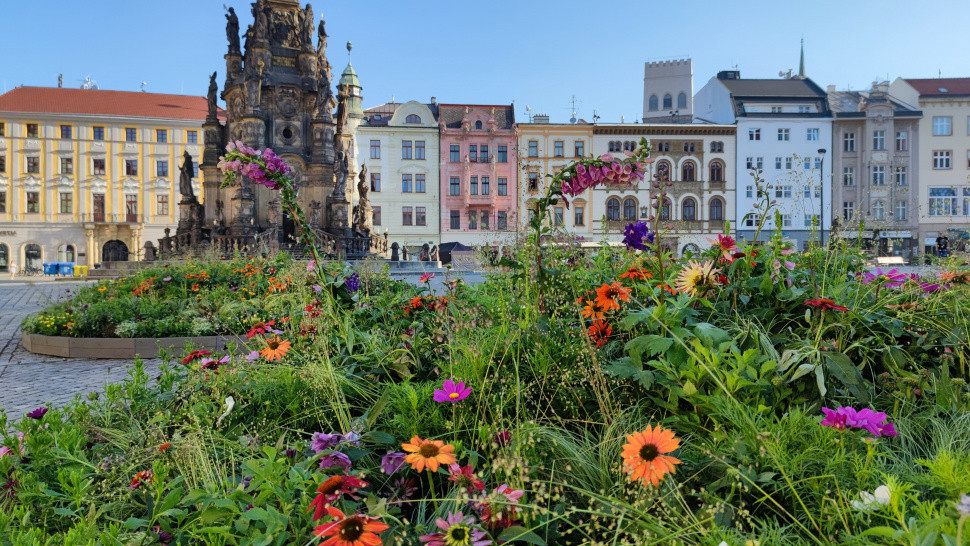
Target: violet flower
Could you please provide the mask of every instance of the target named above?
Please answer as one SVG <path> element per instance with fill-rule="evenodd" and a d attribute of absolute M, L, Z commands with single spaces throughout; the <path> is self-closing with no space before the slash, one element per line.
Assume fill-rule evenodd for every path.
<path fill-rule="evenodd" d="M 325 470 L 336 467 L 340 467 L 346 470 L 350 468 L 352 464 L 348 456 L 341 452 L 337 451 L 323 456 L 320 460 L 320 469 Z"/>
<path fill-rule="evenodd" d="M 380 467 L 383 473 L 388 475 L 392 475 L 399 471 L 406 464 L 405 460 L 406 454 L 398 452 L 388 452 L 382 457 Z"/>
<path fill-rule="evenodd" d="M 49 410 L 50 409 L 46 407 L 42 407 L 34 410 L 28 413 L 27 412 L 27 417 L 38 420 L 42 419 Z"/>
<path fill-rule="evenodd" d="M 876 412 L 867 408 L 858 411 L 850 407 L 838 407 L 836 410 L 821 408 L 826 417 L 819 423 L 823 426 L 828 426 L 840 431 L 849 428 L 853 428 L 866 430 L 876 437 L 885 436 L 898 436 L 893 424 L 886 422 L 888 416 L 883 412 Z"/>
<path fill-rule="evenodd" d="M 623 243 L 628 250 L 648 250 L 647 244 L 651 244 L 654 242 L 655 234 L 651 232 L 646 222 L 638 221 L 637 222 L 628 224 L 625 229 L 624 234 Z"/>

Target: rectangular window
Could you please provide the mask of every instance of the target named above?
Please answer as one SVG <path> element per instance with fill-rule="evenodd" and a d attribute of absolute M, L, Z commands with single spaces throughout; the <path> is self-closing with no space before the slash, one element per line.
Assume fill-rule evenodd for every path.
<path fill-rule="evenodd" d="M 788 185 L 783 185 L 781 186 L 775 186 L 775 198 L 792 198 L 792 186 Z"/>
<path fill-rule="evenodd" d="M 507 178 L 500 177 L 498 180 L 498 186 L 497 191 L 499 196 L 508 196 L 508 187 Z"/>
<path fill-rule="evenodd" d="M 156 129 L 156 143 L 168 143 L 168 131 L 164 129 Z"/>
<path fill-rule="evenodd" d="M 426 193 L 426 174 L 415 174 L 415 192 L 420 193 Z"/>
<path fill-rule="evenodd" d="M 481 195 L 490 195 L 490 181 L 489 177 L 481 177 Z"/>
<path fill-rule="evenodd" d="M 803 166 L 805 170 L 810 170 L 811 168 L 812 158 L 810 157 L 805 157 L 804 159 Z"/>
<path fill-rule="evenodd" d="M 125 174 L 128 176 L 138 176 L 138 160 L 125 160 Z"/>
<path fill-rule="evenodd" d="M 26 158 L 27 161 L 26 165 L 27 173 L 35 173 L 33 174 L 39 173 L 39 157 L 35 156 L 30 156 Z"/>
<path fill-rule="evenodd" d="M 752 157 L 747 157 L 746 160 L 746 168 L 749 169 L 753 169 L 754 167 L 754 158 Z"/>
<path fill-rule="evenodd" d="M 105 222 L 105 194 L 101 193 L 96 193 L 92 195 L 92 205 L 93 221 L 98 222 Z"/>
<path fill-rule="evenodd" d="M 756 164 L 756 168 L 760 170 L 763 169 L 764 159 L 763 157 L 757 157 Z"/>
<path fill-rule="evenodd" d="M 778 106 L 772 106 L 771 109 L 771 113 L 774 114 L 782 113 L 783 112 L 782 107 Z"/>
<path fill-rule="evenodd" d="M 92 139 L 97 141 L 101 141 L 105 140 L 105 130 L 103 126 L 93 126 L 92 129 Z"/>
<path fill-rule="evenodd" d="M 854 171 L 854 167 L 844 167 L 843 170 L 843 186 L 855 186 Z"/>
<path fill-rule="evenodd" d="M 449 187 L 449 194 L 454 196 L 461 195 L 461 189 L 460 178 L 456 177 L 451 177 Z"/>
<path fill-rule="evenodd" d="M 489 222 L 490 216 L 487 211 L 482 211 L 480 217 L 480 230 L 489 230 Z"/>
<path fill-rule="evenodd" d="M 415 207 L 415 222 L 417 226 L 427 226 L 426 213 L 426 207 L 422 206 Z"/>
<path fill-rule="evenodd" d="M 402 159 L 408 160 L 412 159 L 412 142 L 408 140 L 404 140 L 406 141 L 402 141 Z"/>
<path fill-rule="evenodd" d="M 106 159 L 92 159 L 92 174 L 97 175 L 105 175 L 106 171 Z"/>
<path fill-rule="evenodd" d="M 782 167 L 782 157 L 776 157 L 775 160 L 775 169 L 780 170 Z"/>
<path fill-rule="evenodd" d="M 957 189 L 950 187 L 929 187 L 929 216 L 950 216 L 958 214 L 958 204 Z"/>
<path fill-rule="evenodd" d="M 533 192 L 538 191 L 538 179 L 539 175 L 535 172 L 528 172 L 528 190 Z"/>
<path fill-rule="evenodd" d="M 156 177 L 167 177 L 169 174 L 169 165 L 168 161 L 158 161 L 156 164 Z"/>
<path fill-rule="evenodd" d="M 897 167 L 895 173 L 895 184 L 898 186 L 908 186 L 908 178 L 907 167 Z"/>
<path fill-rule="evenodd" d="M 381 159 L 381 144 L 379 140 L 370 140 L 370 159 Z"/>
<path fill-rule="evenodd" d="M 793 163 L 793 159 L 791 156 L 787 157 L 786 156 L 785 167 L 787 170 L 791 170 L 792 168 Z"/>
<path fill-rule="evenodd" d="M 477 162 L 477 145 L 470 145 L 469 148 L 469 161 L 472 162 Z"/>
<path fill-rule="evenodd" d="M 478 176 L 474 176 L 470 178 L 470 189 L 469 194 L 475 196 L 473 195 L 478 195 Z"/>
<path fill-rule="evenodd" d="M 584 141 L 574 141 L 574 158 L 581 158 L 585 156 L 585 146 Z"/>
<path fill-rule="evenodd" d="M 885 185 L 885 166 L 874 166 L 872 169 L 872 184 L 875 186 L 881 186 Z"/>
<path fill-rule="evenodd" d="M 413 191 L 412 182 L 412 174 L 402 174 L 402 193 L 410 193 Z"/>
<path fill-rule="evenodd" d="M 812 214 L 804 214 L 803 223 L 804 223 L 804 227 L 811 227 L 814 225 L 815 221 L 816 215 Z"/>
<path fill-rule="evenodd" d="M 843 151 L 848 152 L 855 152 L 855 134 L 852 132 L 848 132 L 843 134 Z"/>
<path fill-rule="evenodd" d="M 803 193 L 805 198 L 811 198 L 812 191 L 811 190 L 811 186 L 805 186 L 804 189 Z"/>
<path fill-rule="evenodd" d="M 73 162 L 73 158 L 69 158 L 61 157 L 60 160 L 60 174 L 74 174 Z"/>
<path fill-rule="evenodd" d="M 907 221 L 907 201 L 897 201 L 895 208 L 895 221 Z"/>
<path fill-rule="evenodd" d="M 381 206 L 372 206 L 372 215 L 373 225 L 377 226 L 381 225 L 382 218 L 381 217 Z"/>
<path fill-rule="evenodd" d="M 952 117 L 933 117 L 933 136 L 950 136 L 952 133 Z"/>
<path fill-rule="evenodd" d="M 169 195 L 156 195 L 156 216 L 167 216 L 169 213 Z"/>
<path fill-rule="evenodd" d="M 125 194 L 125 200 L 126 222 L 129 223 L 134 223 L 138 222 L 138 198 L 137 194 Z"/>
<path fill-rule="evenodd" d="M 753 186 L 749 185 L 747 186 L 746 187 L 746 198 L 753 198 L 754 190 L 753 191 Z"/>
<path fill-rule="evenodd" d="M 450 229 L 456 230 L 460 230 L 460 211 L 456 210 L 450 210 Z"/>
<path fill-rule="evenodd" d="M 885 130 L 877 130 L 873 132 L 873 150 L 880 151 L 885 150 Z"/>
<path fill-rule="evenodd" d="M 749 141 L 760 141 L 761 139 L 761 134 L 760 129 L 749 129 Z"/>
<path fill-rule="evenodd" d="M 0 173 L 2 173 L 6 172 L 6 155 L 4 154 L 0 154 Z"/>
<path fill-rule="evenodd" d="M 574 208 L 574 225 L 579 226 L 585 226 L 584 210 L 584 206 L 578 206 Z"/>
<path fill-rule="evenodd" d="M 409 226 L 413 225 L 413 208 L 409 206 L 404 206 L 406 207 L 402 207 L 402 225 Z"/>
<path fill-rule="evenodd" d="M 73 209 L 73 193 L 69 192 L 60 192 L 59 197 L 59 209 L 61 214 L 68 214 L 72 213 Z"/>
<path fill-rule="evenodd" d="M 559 158 L 564 157 L 564 141 L 554 141 L 554 157 Z"/>
<path fill-rule="evenodd" d="M 530 140 L 528 143 L 528 157 L 533 158 L 538 158 L 538 141 Z"/>
<path fill-rule="evenodd" d="M 468 211 L 468 229 L 471 230 L 477 229 L 477 211 Z"/>
<path fill-rule="evenodd" d="M 488 145 L 481 145 L 480 148 L 479 158 L 479 162 L 486 163 L 490 161 L 489 154 Z"/>
<path fill-rule="evenodd" d="M 460 145 L 450 145 L 450 162 L 461 162 L 460 153 Z"/>
<path fill-rule="evenodd" d="M 563 225 L 564 221 L 564 207 L 554 207 L 554 226 L 558 227 Z"/>
<path fill-rule="evenodd" d="M 792 225 L 792 221 L 791 214 L 782 214 L 782 226 L 785 227 L 791 227 Z"/>
<path fill-rule="evenodd" d="M 497 211 L 497 224 L 496 228 L 499 230 L 506 230 L 508 226 L 507 219 L 507 211 Z"/>
<path fill-rule="evenodd" d="M 897 131 L 896 134 L 895 147 L 896 151 L 900 151 L 900 152 L 908 150 L 908 133 L 905 131 Z"/>
<path fill-rule="evenodd" d="M 125 130 L 126 142 L 137 142 L 137 128 L 126 128 Z"/>
<path fill-rule="evenodd" d="M 943 169 L 951 169 L 951 151 L 933 151 L 933 168 L 938 170 Z"/>
<path fill-rule="evenodd" d="M 790 129 L 786 128 L 779 128 L 777 131 L 777 141 L 790 141 Z"/>
<path fill-rule="evenodd" d="M 5 124 L 4 122 L 0 122 L 0 137 L 6 136 L 5 131 Z"/>
<path fill-rule="evenodd" d="M 381 192 L 381 173 L 371 173 L 370 178 L 371 191 L 376 192 Z"/>
<path fill-rule="evenodd" d="M 60 125 L 60 139 L 72 139 L 72 125 Z"/>
<path fill-rule="evenodd" d="M 0 214 L 8 212 L 7 211 L 7 205 L 6 192 L 4 191 L 0 191 Z"/>
<path fill-rule="evenodd" d="M 425 160 L 425 141 L 415 141 L 415 160 Z"/>
<path fill-rule="evenodd" d="M 192 130 L 186 131 L 186 137 L 187 143 L 192 144 L 198 144 L 198 131 Z"/>
<path fill-rule="evenodd" d="M 819 141 L 819 128 L 810 128 L 806 130 L 807 141 Z"/>
<path fill-rule="evenodd" d="M 811 113 L 812 111 L 810 106 L 806 106 L 802 105 L 803 106 L 798 106 L 798 113 Z"/>
<path fill-rule="evenodd" d="M 497 163 L 508 163 L 508 147 L 499 145 L 497 149 Z"/>
<path fill-rule="evenodd" d="M 26 132 L 28 138 L 38 138 L 39 134 L 39 128 L 37 124 L 26 124 Z"/>
<path fill-rule="evenodd" d="M 843 217 L 845 221 L 849 221 L 853 220 L 854 214 L 854 202 L 850 201 L 843 202 Z"/>
<path fill-rule="evenodd" d="M 28 191 L 26 194 L 26 213 L 39 213 L 39 192 L 32 192 Z"/>

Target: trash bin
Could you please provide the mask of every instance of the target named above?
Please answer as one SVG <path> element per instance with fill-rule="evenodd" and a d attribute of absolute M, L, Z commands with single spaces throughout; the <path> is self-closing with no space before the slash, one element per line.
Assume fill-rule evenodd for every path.
<path fill-rule="evenodd" d="M 43 264 L 43 271 L 44 275 L 53 275 L 57 273 L 57 267 L 55 263 L 47 262 Z"/>
<path fill-rule="evenodd" d="M 88 273 L 89 266 L 86 265 L 82 266 L 77 265 L 73 267 L 73 277 L 86 277 Z"/>
<path fill-rule="evenodd" d="M 75 262 L 63 262 L 59 264 L 59 275 L 70 276 L 73 274 L 73 270 L 75 266 Z"/>

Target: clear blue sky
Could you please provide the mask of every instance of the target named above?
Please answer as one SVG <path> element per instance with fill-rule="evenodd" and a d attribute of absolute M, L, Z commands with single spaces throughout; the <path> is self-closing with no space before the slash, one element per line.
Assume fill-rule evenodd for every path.
<path fill-rule="evenodd" d="M 315 14 L 326 14 L 330 60 L 338 75 L 347 64 L 346 40 L 354 41 L 353 62 L 362 82 L 365 107 L 395 99 L 460 103 L 516 104 L 517 119 L 525 120 L 525 105 L 560 122 L 570 118 L 570 96 L 577 96 L 579 117 L 590 119 L 595 108 L 603 122 L 632 121 L 641 116 L 643 61 L 692 56 L 696 91 L 717 71 L 737 65 L 743 77 L 776 77 L 779 71 L 798 67 L 799 37 L 805 37 L 807 73 L 817 84 L 866 89 L 874 79 L 903 77 L 970 76 L 964 27 L 970 19 L 970 2 L 959 0 L 900 1 L 820 0 L 796 2 L 758 1 L 632 2 L 608 3 L 573 0 L 491 0 L 483 2 L 433 0 L 343 0 L 314 3 Z M 249 2 L 238 0 L 51 0 L 35 2 L 0 0 L 4 13 L 0 48 L 10 62 L 0 68 L 0 91 L 22 85 L 55 86 L 59 72 L 64 74 L 65 86 L 76 87 L 89 75 L 104 89 L 135 90 L 146 80 L 148 91 L 205 95 L 210 72 L 218 70 L 222 82 L 226 45 L 223 1 L 236 8 L 243 30 L 250 21 Z"/>

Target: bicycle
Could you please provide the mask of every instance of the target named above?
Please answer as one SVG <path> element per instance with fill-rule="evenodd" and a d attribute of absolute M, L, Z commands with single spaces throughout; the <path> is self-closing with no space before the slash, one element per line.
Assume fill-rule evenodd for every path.
<path fill-rule="evenodd" d="M 24 276 L 36 276 L 42 274 L 43 270 L 39 268 L 33 267 L 25 267 L 20 270 L 19 275 Z"/>

